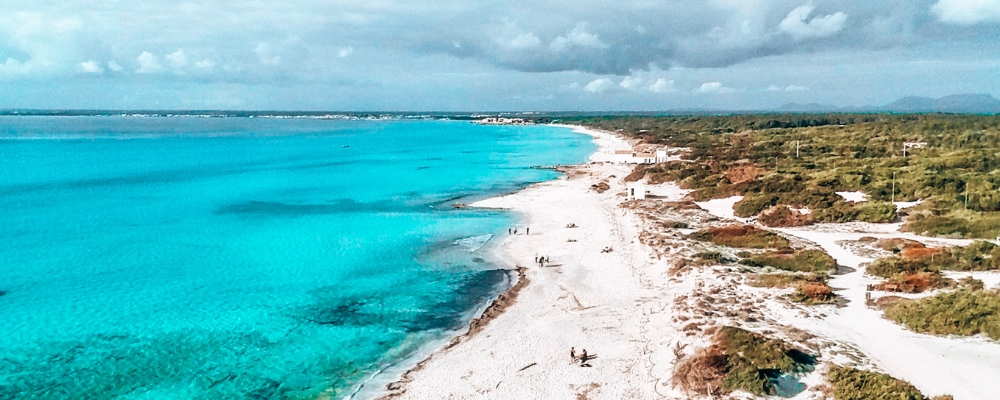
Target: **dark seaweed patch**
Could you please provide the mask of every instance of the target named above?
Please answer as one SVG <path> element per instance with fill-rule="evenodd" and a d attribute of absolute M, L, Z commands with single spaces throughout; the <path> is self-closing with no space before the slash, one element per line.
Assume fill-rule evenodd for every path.
<path fill-rule="evenodd" d="M 232 204 L 221 207 L 214 212 L 219 215 L 232 214 L 247 214 L 281 216 L 298 216 L 321 215 L 367 212 L 392 212 L 407 211 L 412 209 L 398 203 L 385 201 L 365 203 L 349 199 L 339 199 L 330 203 L 320 204 L 295 204 L 267 201 L 252 201 Z"/>
<path fill-rule="evenodd" d="M 488 270 L 456 275 L 454 283 L 448 285 L 450 293 L 430 293 L 402 294 L 395 292 L 391 294 L 383 293 L 362 297 L 341 295 L 336 288 L 325 288 L 316 292 L 317 302 L 306 309 L 302 317 L 309 322 L 323 325 L 346 326 L 382 326 L 389 329 L 396 329 L 408 332 L 417 332 L 431 330 L 455 330 L 463 327 L 471 310 L 485 303 L 499 291 L 501 287 L 509 282 L 509 273 L 505 270 Z M 419 304 L 417 309 L 395 309 L 385 304 L 385 299 L 395 296 L 410 297 L 427 304 Z M 407 285 L 395 285 L 394 289 L 398 291 L 406 291 Z"/>

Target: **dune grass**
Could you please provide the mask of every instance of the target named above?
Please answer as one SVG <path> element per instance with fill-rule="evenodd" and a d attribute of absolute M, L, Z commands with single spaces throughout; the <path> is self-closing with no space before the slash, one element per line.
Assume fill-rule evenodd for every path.
<path fill-rule="evenodd" d="M 681 361 L 675 371 L 674 382 L 685 391 L 707 395 L 727 394 L 740 389 L 759 396 L 775 395 L 776 391 L 772 380 L 782 374 L 798 375 L 810 370 L 815 362 L 815 357 L 796 349 L 779 339 L 767 338 L 762 335 L 734 327 L 723 327 L 713 338 L 713 344 L 692 356 Z"/>
<path fill-rule="evenodd" d="M 1000 294 L 990 291 L 962 290 L 940 294 L 926 298 L 913 300 L 903 299 L 885 305 L 885 317 L 918 332 L 940 335 L 958 335 L 967 336 L 984 334 L 994 340 L 1000 340 Z"/>
<path fill-rule="evenodd" d="M 770 248 L 781 248 L 788 247 L 791 243 L 786 239 L 770 231 L 747 225 L 734 225 L 725 227 L 711 228 L 698 231 L 693 233 L 689 236 L 691 239 L 708 242 L 718 245 L 740 248 L 765 249 Z"/>
<path fill-rule="evenodd" d="M 827 283 L 828 276 L 824 274 L 808 273 L 776 273 L 772 274 L 760 274 L 752 277 L 748 283 L 752 286 L 772 288 L 795 288 L 795 292 L 790 295 L 789 299 L 796 302 L 813 305 L 818 304 L 827 304 L 835 302 L 837 297 Z"/>
<path fill-rule="evenodd" d="M 908 382 L 880 373 L 833 365 L 828 373 L 827 377 L 833 386 L 834 400 L 923 400 L 928 399 L 921 392 Z M 951 396 L 941 396 L 931 400 L 940 400 L 949 399 Z"/>
<path fill-rule="evenodd" d="M 820 250 L 803 250 L 791 253 L 779 252 L 774 251 L 750 256 L 740 261 L 740 263 L 748 266 L 765 267 L 765 266 L 792 272 L 806 272 L 829 273 L 836 272 L 838 267 L 836 261 L 831 256 Z"/>
<path fill-rule="evenodd" d="M 892 242 L 883 244 L 898 255 L 879 259 L 869 265 L 866 270 L 869 274 L 888 279 L 878 287 L 881 291 L 891 286 L 895 291 L 918 293 L 928 289 L 954 287 L 956 283 L 945 278 L 940 271 L 983 271 L 1000 269 L 1000 247 L 990 242 L 980 240 L 966 247 L 928 248 L 919 243 L 907 241 Z"/>

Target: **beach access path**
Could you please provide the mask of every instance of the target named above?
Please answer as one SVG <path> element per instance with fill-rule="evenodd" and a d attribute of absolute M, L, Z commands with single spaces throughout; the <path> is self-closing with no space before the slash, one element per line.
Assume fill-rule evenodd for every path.
<path fill-rule="evenodd" d="M 471 206 L 508 209 L 523 214 L 519 234 L 505 237 L 499 249 L 501 259 L 509 260 L 511 268 L 524 265 L 529 283 L 518 295 L 515 302 L 481 331 L 438 353 L 404 376 L 397 389 L 387 394 L 391 399 L 442 399 L 489 398 L 506 399 L 548 398 L 631 399 L 658 398 L 655 391 L 659 379 L 651 374 L 656 357 L 649 349 L 663 346 L 649 344 L 643 326 L 649 322 L 650 303 L 654 303 L 666 313 L 670 311 L 660 300 L 664 294 L 640 278 L 655 261 L 637 240 L 638 221 L 617 205 L 625 200 L 621 178 L 631 172 L 632 166 L 611 165 L 608 152 L 598 151 L 591 158 L 592 163 L 570 168 L 561 179 L 537 184 L 517 193 L 476 203 Z M 621 140 L 607 133 L 579 130 L 594 136 L 602 150 L 622 145 Z M 570 359 L 571 346 L 579 354 L 585 349 L 593 358 L 586 367 Z M 612 188 L 604 193 L 595 192 L 591 185 L 605 180 Z M 535 263 L 534 256 L 548 257 L 550 262 L 542 267 Z M 524 235 L 524 227 L 530 227 L 530 235 Z M 602 252 L 608 246 L 612 252 Z"/>

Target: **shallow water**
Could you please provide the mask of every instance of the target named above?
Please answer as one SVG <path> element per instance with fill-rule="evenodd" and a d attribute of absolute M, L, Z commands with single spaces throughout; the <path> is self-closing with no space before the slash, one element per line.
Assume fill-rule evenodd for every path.
<path fill-rule="evenodd" d="M 451 208 L 451 204 L 504 193 L 557 175 L 531 166 L 580 163 L 595 149 L 589 138 L 562 128 L 485 126 L 445 121 L 341 121 L 234 118 L 133 118 L 107 117 L 0 117 L 0 285 L 0 349 L 0 398 L 268 398 L 311 397 L 320 393 L 349 394 L 361 380 L 468 323 L 469 315 L 509 284 L 509 276 L 488 260 L 489 234 L 504 235 L 515 217 L 506 212 Z"/>

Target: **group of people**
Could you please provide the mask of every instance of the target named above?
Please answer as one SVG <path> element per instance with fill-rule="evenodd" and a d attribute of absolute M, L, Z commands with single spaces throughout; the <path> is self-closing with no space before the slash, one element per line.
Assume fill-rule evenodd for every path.
<path fill-rule="evenodd" d="M 535 259 L 535 263 L 540 267 L 544 267 L 546 263 L 550 263 L 549 257 L 545 256 L 537 256 L 536 254 Z"/>
<path fill-rule="evenodd" d="M 583 366 L 591 366 L 586 362 L 591 359 L 586 350 L 587 349 L 582 349 L 579 355 L 576 354 L 575 347 L 571 347 L 570 353 L 571 359 L 573 363 L 579 362 Z"/>
<path fill-rule="evenodd" d="M 518 228 L 516 227 L 511 227 L 513 228 L 508 228 L 508 234 L 518 234 Z M 525 233 L 526 235 L 530 234 L 530 229 L 529 227 L 525 227 Z"/>

